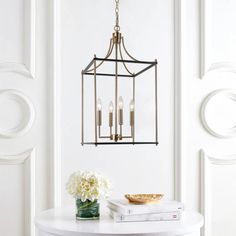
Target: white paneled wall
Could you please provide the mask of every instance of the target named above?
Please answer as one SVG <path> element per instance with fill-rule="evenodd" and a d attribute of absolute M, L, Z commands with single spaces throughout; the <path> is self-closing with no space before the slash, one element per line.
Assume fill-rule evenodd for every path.
<path fill-rule="evenodd" d="M 54 57 L 55 51 L 53 37 L 55 22 L 53 2 L 29 0 L 10 0 L 0 2 L 0 104 L 0 214 L 0 235 L 11 236 L 35 236 L 34 219 L 35 215 L 43 210 L 53 206 L 56 202 L 58 194 L 55 194 L 56 189 L 53 188 L 53 182 L 58 173 L 52 174 L 54 170 L 53 165 L 56 154 L 59 139 L 55 139 L 57 126 L 56 109 L 56 98 L 57 86 L 52 86 L 57 83 L 55 81 L 57 69 Z"/>
<path fill-rule="evenodd" d="M 236 156 L 232 155 L 212 157 L 207 154 L 204 150 L 200 150 L 201 160 L 201 175 L 202 179 L 201 184 L 201 204 L 202 212 L 205 217 L 205 225 L 203 229 L 203 235 L 210 235 L 219 236 L 223 234 L 232 235 L 236 234 L 236 229 L 234 221 L 234 216 L 236 207 L 235 203 L 236 189 L 235 179 L 236 163 Z"/>
<path fill-rule="evenodd" d="M 207 219 L 203 232 L 204 236 L 219 236 L 221 231 L 228 235 L 235 235 L 235 229 L 230 220 L 234 209 L 226 210 L 219 200 L 227 201 L 227 209 L 234 205 L 235 185 L 231 180 L 235 179 L 236 103 L 236 70 L 235 47 L 236 31 L 234 26 L 236 3 L 232 0 L 148 0 L 132 0 L 120 1 L 121 31 L 125 37 L 127 46 L 134 56 L 144 60 L 158 58 L 159 139 L 161 143 L 157 146 L 121 146 L 89 147 L 80 145 L 80 97 L 81 83 L 80 72 L 88 63 L 95 53 L 102 58 L 108 45 L 114 25 L 114 2 L 103 0 L 68 0 L 10 0 L 0 2 L 0 165 L 0 208 L 5 210 L 0 212 L 0 235 L 11 236 L 34 236 L 33 215 L 44 209 L 54 206 L 73 204 L 73 200 L 65 193 L 65 183 L 72 172 L 81 169 L 97 170 L 109 176 L 114 186 L 112 197 L 121 197 L 124 193 L 141 192 L 163 192 L 167 199 L 177 199 L 186 203 L 186 209 L 201 210 Z M 16 228 L 8 228 L 14 221 Z M 226 197 L 220 190 L 228 193 Z M 9 212 L 15 213 L 13 217 Z M 222 213 L 227 221 L 222 218 Z"/>
<path fill-rule="evenodd" d="M 0 156 L 0 169 L 2 177 L 0 180 L 1 192 L 1 208 L 0 223 L 1 221 L 0 234 L 3 235 L 35 235 L 34 230 L 35 202 L 35 150 L 32 149 L 20 154 L 14 155 L 4 156 Z M 10 227 L 10 222 L 14 223 L 14 227 Z"/>
<path fill-rule="evenodd" d="M 10 0 L 5 3 L 1 8 L 1 34 L 5 36 L 1 38 L 1 44 L 0 71 L 5 72 L 7 71 L 20 73 L 30 78 L 34 78 L 35 74 L 35 0 Z"/>
<path fill-rule="evenodd" d="M 185 47 L 183 47 L 182 54 L 184 61 L 184 67 L 182 80 L 184 85 L 184 95 L 186 99 L 183 111 L 185 124 L 183 128 L 184 135 L 186 172 L 187 177 L 184 181 L 186 189 L 186 204 L 188 209 L 200 209 L 205 217 L 205 226 L 201 235 L 209 236 L 222 235 L 235 235 L 235 229 L 231 220 L 233 216 L 235 202 L 231 201 L 235 195 L 235 185 L 231 182 L 235 177 L 234 157 L 235 153 L 235 142 L 236 138 L 235 134 L 236 116 L 235 109 L 236 105 L 235 100 L 236 77 L 235 72 L 235 45 L 231 43 L 235 40 L 236 32 L 232 27 L 234 21 L 236 5 L 234 1 L 229 1 L 215 0 L 213 1 L 203 0 L 201 1 L 185 1 L 186 10 L 185 13 L 186 21 L 183 27 Z M 199 15 L 196 10 L 199 9 Z"/>
<path fill-rule="evenodd" d="M 219 71 L 231 72 L 235 73 L 235 67 L 236 69 L 235 60 L 236 49 L 235 44 L 236 31 L 232 25 L 236 18 L 234 13 L 235 5 L 235 1 L 231 0 L 224 1 L 220 0 L 201 0 L 201 52 L 202 50 L 201 59 L 201 76 L 203 77 L 207 72 L 211 72 L 216 70 Z"/>

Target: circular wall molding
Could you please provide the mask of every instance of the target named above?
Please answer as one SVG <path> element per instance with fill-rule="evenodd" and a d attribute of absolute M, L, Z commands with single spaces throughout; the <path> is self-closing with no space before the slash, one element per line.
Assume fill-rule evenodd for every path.
<path fill-rule="evenodd" d="M 216 137 L 221 138 L 228 138 L 236 136 L 236 90 L 228 89 L 219 89 L 221 90 L 216 90 L 209 94 L 203 101 L 201 108 L 200 114 L 202 123 L 204 127 L 208 132 Z"/>
<path fill-rule="evenodd" d="M 34 122 L 35 118 L 35 110 L 33 105 L 29 98 L 24 95 L 23 93 L 16 90 L 2 90 L 0 93 L 0 136 L 7 138 L 13 138 L 21 136 L 27 133 L 31 128 Z"/>

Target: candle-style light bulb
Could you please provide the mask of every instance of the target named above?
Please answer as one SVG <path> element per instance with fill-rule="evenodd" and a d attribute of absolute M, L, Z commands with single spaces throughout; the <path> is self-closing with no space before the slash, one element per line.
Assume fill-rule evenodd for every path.
<path fill-rule="evenodd" d="M 113 125 L 113 114 L 114 106 L 112 100 L 109 104 L 109 127 L 111 128 Z M 110 132 L 111 134 L 111 129 Z"/>
<path fill-rule="evenodd" d="M 118 100 L 118 111 L 119 125 L 123 125 L 123 98 L 120 96 Z"/>
<path fill-rule="evenodd" d="M 123 99 L 121 95 L 118 100 L 118 107 L 119 109 L 123 109 Z"/>
<path fill-rule="evenodd" d="M 112 113 L 114 109 L 114 106 L 112 100 L 109 104 L 109 112 L 111 112 Z"/>
<path fill-rule="evenodd" d="M 102 110 L 102 103 L 100 97 L 97 101 L 97 110 L 100 111 Z"/>
<path fill-rule="evenodd" d="M 130 105 L 130 126 L 133 127 L 134 125 L 134 111 L 135 105 L 133 100 L 131 100 Z"/>
<path fill-rule="evenodd" d="M 130 111 L 134 111 L 135 105 L 134 106 L 134 102 L 135 101 L 131 100 L 130 105 Z"/>
<path fill-rule="evenodd" d="M 100 97 L 97 101 L 97 125 L 100 126 L 102 125 L 102 103 Z"/>

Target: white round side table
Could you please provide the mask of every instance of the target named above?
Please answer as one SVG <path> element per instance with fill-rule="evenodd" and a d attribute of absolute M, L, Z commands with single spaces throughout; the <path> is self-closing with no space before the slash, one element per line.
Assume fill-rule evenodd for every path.
<path fill-rule="evenodd" d="M 38 216 L 35 220 L 36 227 L 38 231 L 38 236 L 111 236 L 118 236 L 122 235 L 131 236 L 182 236 L 180 235 L 189 236 L 200 236 L 200 229 L 203 224 L 203 217 L 199 213 L 195 212 L 184 212 L 183 216 L 181 221 L 163 221 L 141 222 L 136 222 L 116 223 L 107 215 L 102 215 L 99 220 L 91 220 L 75 221 L 75 211 L 71 208 L 57 208 L 45 211 Z"/>

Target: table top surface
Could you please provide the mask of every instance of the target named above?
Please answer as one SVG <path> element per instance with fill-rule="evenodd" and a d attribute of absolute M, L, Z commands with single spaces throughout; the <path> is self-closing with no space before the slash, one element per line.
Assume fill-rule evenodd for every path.
<path fill-rule="evenodd" d="M 42 231 L 53 234 L 65 236 L 86 235 L 127 235 L 150 235 L 154 234 L 157 236 L 167 236 L 187 234 L 198 230 L 202 227 L 203 223 L 203 219 L 202 215 L 196 212 L 184 212 L 181 221 L 162 221 L 140 222 L 129 222 L 115 223 L 111 217 L 107 214 L 101 214 L 100 220 L 86 220 L 76 221 L 75 216 L 75 209 L 71 208 L 58 208 L 52 209 L 42 212 L 39 216 L 35 218 L 35 223 L 37 228 Z"/>

